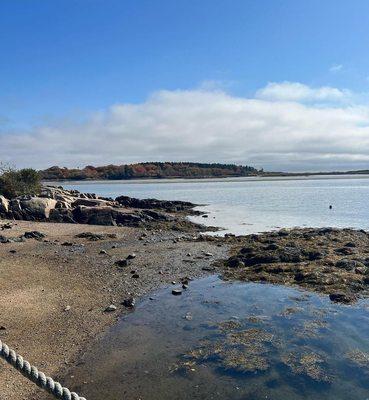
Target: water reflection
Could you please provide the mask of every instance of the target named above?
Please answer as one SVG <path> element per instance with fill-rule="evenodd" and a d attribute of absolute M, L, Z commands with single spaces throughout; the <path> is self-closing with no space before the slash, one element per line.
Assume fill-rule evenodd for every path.
<path fill-rule="evenodd" d="M 368 302 L 364 301 L 352 306 L 344 306 L 331 303 L 326 297 L 286 287 L 249 283 L 234 283 L 222 282 L 216 276 L 192 282 L 189 289 L 181 296 L 171 296 L 171 289 L 163 289 L 154 296 L 154 300 L 144 299 L 131 314 L 123 318 L 92 350 L 81 365 L 73 372 L 74 380 L 68 383 L 75 387 L 90 400 L 113 399 L 213 399 L 217 398 L 240 399 L 346 399 L 359 400 L 368 398 L 369 383 Z"/>

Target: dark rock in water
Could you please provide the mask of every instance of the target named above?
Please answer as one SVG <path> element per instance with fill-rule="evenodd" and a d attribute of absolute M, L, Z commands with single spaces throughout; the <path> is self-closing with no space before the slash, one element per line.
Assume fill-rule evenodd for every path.
<path fill-rule="evenodd" d="M 123 305 L 128 308 L 133 308 L 135 305 L 135 299 L 134 297 L 130 297 L 128 298 L 124 300 L 123 299 L 122 305 Z"/>
<path fill-rule="evenodd" d="M 38 231 L 31 231 L 29 232 L 25 232 L 23 236 L 27 239 L 33 239 L 40 240 L 46 237 L 46 235 Z"/>
<path fill-rule="evenodd" d="M 339 292 L 337 293 L 331 293 L 329 296 L 330 300 L 334 302 L 341 303 L 349 304 L 355 302 L 357 299 L 356 295 L 344 293 Z"/>
<path fill-rule="evenodd" d="M 178 289 L 173 289 L 172 292 L 172 294 L 177 296 L 182 294 L 182 290 Z"/>

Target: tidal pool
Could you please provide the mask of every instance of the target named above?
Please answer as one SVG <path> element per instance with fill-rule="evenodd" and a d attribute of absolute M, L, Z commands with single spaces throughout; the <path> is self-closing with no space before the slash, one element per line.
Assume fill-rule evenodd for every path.
<path fill-rule="evenodd" d="M 165 288 L 142 300 L 130 314 L 121 318 L 117 324 L 93 347 L 71 374 L 66 383 L 91 400 L 125 399 L 129 400 L 234 399 L 257 400 L 322 399 L 369 400 L 369 301 L 363 301 L 351 306 L 333 304 L 327 297 L 288 287 L 265 284 L 230 282 L 225 282 L 215 276 L 190 282 L 189 288 L 180 296 L 171 295 L 172 287 Z"/>

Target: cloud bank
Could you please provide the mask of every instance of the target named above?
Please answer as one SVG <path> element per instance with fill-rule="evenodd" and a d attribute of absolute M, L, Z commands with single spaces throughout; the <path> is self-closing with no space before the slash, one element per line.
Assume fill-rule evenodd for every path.
<path fill-rule="evenodd" d="M 92 113 L 86 121 L 67 122 L 44 126 L 34 127 L 27 132 L 0 133 L 0 160 L 22 166 L 41 168 L 57 165 L 70 167 L 113 163 L 118 164 L 145 161 L 185 161 L 228 162 L 252 165 L 270 170 L 286 170 L 290 171 L 343 170 L 369 167 L 369 104 L 352 101 L 354 97 L 350 91 L 329 87 L 314 88 L 295 82 L 270 83 L 249 98 L 232 96 L 221 90 L 203 88 L 191 90 L 159 91 L 140 104 L 117 104 L 104 111 Z"/>

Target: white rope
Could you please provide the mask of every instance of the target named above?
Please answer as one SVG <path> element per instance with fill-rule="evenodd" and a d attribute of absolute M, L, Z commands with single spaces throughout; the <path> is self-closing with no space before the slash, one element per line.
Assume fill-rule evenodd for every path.
<path fill-rule="evenodd" d="M 63 387 L 60 383 L 53 380 L 52 378 L 48 377 L 42 372 L 25 360 L 12 349 L 0 340 L 0 357 L 2 358 L 20 372 L 28 379 L 34 383 L 41 388 L 47 391 L 58 399 L 63 400 L 86 400 L 85 398 L 80 396 L 74 392 L 70 392 L 67 388 Z"/>

